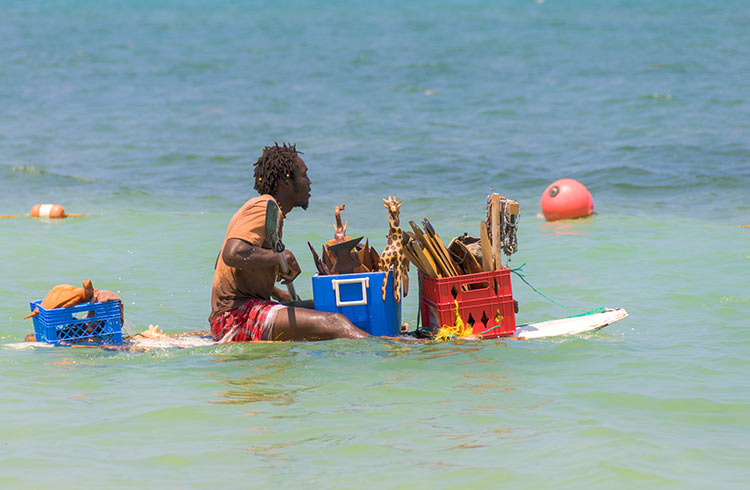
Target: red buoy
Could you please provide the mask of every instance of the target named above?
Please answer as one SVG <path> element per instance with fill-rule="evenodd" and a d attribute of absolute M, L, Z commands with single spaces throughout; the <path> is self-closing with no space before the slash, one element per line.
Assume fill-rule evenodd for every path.
<path fill-rule="evenodd" d="M 584 217 L 593 214 L 593 197 L 586 187 L 580 181 L 565 178 L 558 180 L 549 185 L 542 195 L 540 203 L 542 211 L 547 221 Z"/>
<path fill-rule="evenodd" d="M 31 212 L 31 216 L 37 218 L 62 218 L 66 217 L 65 211 L 62 205 L 55 204 L 37 204 L 32 207 Z"/>

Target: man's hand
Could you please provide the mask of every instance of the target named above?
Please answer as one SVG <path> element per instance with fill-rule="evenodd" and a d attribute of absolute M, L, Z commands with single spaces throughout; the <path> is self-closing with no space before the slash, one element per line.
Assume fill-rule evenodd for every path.
<path fill-rule="evenodd" d="M 287 303 L 292 301 L 291 295 L 288 292 L 275 286 L 271 294 L 272 298 L 276 299 L 279 303 Z"/>
<path fill-rule="evenodd" d="M 291 282 L 301 273 L 301 269 L 293 253 L 290 250 L 286 249 L 282 252 L 285 256 L 286 260 L 289 271 L 286 275 L 280 269 L 278 275 L 277 280 L 286 285 Z"/>

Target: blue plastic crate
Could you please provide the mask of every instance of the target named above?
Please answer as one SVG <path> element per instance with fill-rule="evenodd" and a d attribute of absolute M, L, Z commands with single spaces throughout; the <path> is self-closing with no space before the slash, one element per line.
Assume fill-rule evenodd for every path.
<path fill-rule="evenodd" d="M 46 309 L 41 306 L 42 300 L 30 302 L 30 308 L 32 312 L 38 307 L 40 313 L 32 318 L 37 342 L 46 342 L 52 344 L 83 344 L 87 345 L 118 344 L 122 342 L 121 305 L 119 301 L 112 301 L 100 303 L 86 303 L 64 308 Z M 93 316 L 88 316 L 91 311 Z"/>
<path fill-rule="evenodd" d="M 383 272 L 336 275 L 329 275 L 321 276 L 316 274 L 312 277 L 314 302 L 316 310 L 340 313 L 347 317 L 354 325 L 374 336 L 395 336 L 399 334 L 401 322 L 401 302 L 395 303 L 393 288 L 393 274 L 389 275 L 386 300 L 382 300 L 382 286 L 385 276 Z"/>

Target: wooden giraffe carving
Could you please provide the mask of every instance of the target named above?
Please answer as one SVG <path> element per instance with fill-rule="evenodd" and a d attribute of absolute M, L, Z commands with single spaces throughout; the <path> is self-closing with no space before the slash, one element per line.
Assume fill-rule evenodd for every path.
<path fill-rule="evenodd" d="M 389 196 L 388 200 L 383 199 L 385 206 L 388 210 L 388 216 L 390 227 L 387 236 L 387 245 L 380 256 L 378 264 L 378 269 L 385 273 L 382 289 L 382 297 L 385 302 L 387 287 L 388 277 L 392 267 L 393 271 L 394 298 L 396 302 L 401 302 L 401 285 L 403 281 L 403 294 L 405 297 L 408 293 L 408 270 L 409 262 L 403 248 L 404 240 L 404 234 L 400 226 L 399 218 L 401 202 L 396 200 L 396 196 Z"/>

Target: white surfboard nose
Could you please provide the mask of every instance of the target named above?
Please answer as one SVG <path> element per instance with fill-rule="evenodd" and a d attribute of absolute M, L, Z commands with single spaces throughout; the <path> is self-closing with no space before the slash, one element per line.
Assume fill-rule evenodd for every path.
<path fill-rule="evenodd" d="M 542 322 L 525 324 L 517 326 L 515 334 L 517 338 L 526 340 L 566 335 L 573 335 L 591 331 L 597 330 L 627 317 L 628 315 L 625 309 L 621 308 L 615 309 L 607 309 L 601 313 L 595 313 L 588 315 L 565 318 Z"/>

